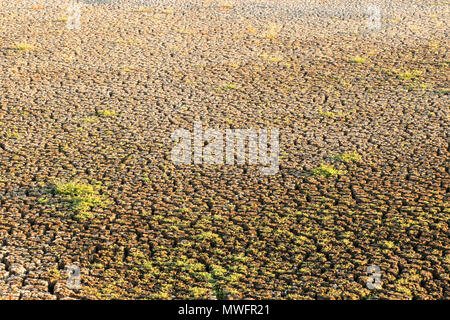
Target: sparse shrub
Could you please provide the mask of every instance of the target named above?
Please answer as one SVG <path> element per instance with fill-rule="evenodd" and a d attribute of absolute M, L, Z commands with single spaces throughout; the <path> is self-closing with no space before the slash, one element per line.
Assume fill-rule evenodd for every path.
<path fill-rule="evenodd" d="M 94 186 L 87 184 L 79 183 L 75 181 L 69 181 L 71 182 L 57 184 L 55 188 L 56 193 L 66 195 L 73 196 L 71 197 L 82 196 L 91 195 L 95 193 L 96 191 L 94 187 Z"/>
<path fill-rule="evenodd" d="M 211 268 L 211 272 L 212 276 L 216 279 L 219 278 L 224 277 L 227 272 L 228 271 L 224 268 L 218 265 L 212 265 Z"/>
<path fill-rule="evenodd" d="M 334 166 L 332 165 L 321 164 L 321 166 L 316 168 L 311 171 L 312 175 L 317 176 L 322 176 L 327 178 L 332 176 L 336 176 L 340 175 L 345 174 L 345 171 L 339 170 L 334 168 Z"/>
<path fill-rule="evenodd" d="M 356 162 L 361 161 L 362 158 L 363 157 L 356 152 L 353 152 L 349 153 L 347 152 L 340 155 L 332 157 L 335 160 L 341 161 L 345 163 Z"/>
<path fill-rule="evenodd" d="M 20 43 L 15 45 L 14 49 L 18 51 L 29 51 L 35 49 L 35 47 L 29 44 L 24 43 Z"/>
<path fill-rule="evenodd" d="M 43 196 L 39 198 L 38 201 L 39 204 L 44 204 L 48 203 L 49 199 L 47 198 L 49 197 Z"/>
<path fill-rule="evenodd" d="M 356 57 L 351 58 L 350 57 L 349 62 L 356 63 L 363 63 L 367 60 L 366 59 L 358 56 Z"/>
<path fill-rule="evenodd" d="M 205 288 L 198 287 L 194 287 L 189 290 L 193 298 L 196 299 L 204 298 L 204 299 L 208 297 L 209 289 Z"/>
<path fill-rule="evenodd" d="M 20 133 L 16 132 L 10 132 L 6 134 L 6 137 L 9 138 L 18 138 L 20 137 Z"/>
<path fill-rule="evenodd" d="M 217 300 L 226 300 L 228 298 L 227 295 L 226 291 L 217 283 L 216 282 L 213 286 L 214 294 Z"/>
<path fill-rule="evenodd" d="M 141 7 L 137 9 L 136 12 L 152 12 L 153 10 L 152 8 L 148 7 Z"/>
<path fill-rule="evenodd" d="M 86 123 L 93 123 L 99 120 L 95 117 L 88 116 L 90 117 L 86 117 L 82 120 Z"/>
<path fill-rule="evenodd" d="M 69 181 L 71 182 L 57 184 L 54 189 L 56 194 L 65 195 L 67 196 L 67 200 L 70 202 L 72 210 L 78 214 L 76 217 L 80 219 L 89 219 L 95 217 L 91 210 L 98 207 L 107 207 L 110 203 L 105 197 L 99 194 L 99 186 L 94 186 L 89 184 L 79 183 L 75 181 Z"/>
<path fill-rule="evenodd" d="M 208 231 L 209 232 L 204 232 L 193 237 L 196 240 L 200 240 L 200 241 L 204 240 L 209 241 L 216 242 L 216 243 L 221 241 L 221 240 L 220 236 L 212 232 Z"/>
<path fill-rule="evenodd" d="M 391 241 L 383 241 L 382 246 L 384 248 L 391 249 L 395 247 L 395 243 Z"/>
<path fill-rule="evenodd" d="M 237 85 L 233 84 L 226 84 L 222 87 L 225 89 L 236 89 L 237 87 Z"/>
<path fill-rule="evenodd" d="M 97 116 L 102 117 L 114 117 L 118 115 L 118 113 L 117 113 L 113 110 L 103 109 L 105 110 L 100 110 L 96 112 Z"/>
<path fill-rule="evenodd" d="M 277 63 L 282 61 L 283 59 L 283 55 L 279 52 L 275 52 L 277 53 L 269 54 L 265 53 L 261 55 L 261 58 L 266 61 L 273 63 Z"/>
<path fill-rule="evenodd" d="M 422 74 L 422 71 L 418 70 L 414 70 L 410 71 L 407 71 L 398 73 L 397 76 L 399 78 L 403 80 L 409 80 L 414 79 L 418 76 Z"/>

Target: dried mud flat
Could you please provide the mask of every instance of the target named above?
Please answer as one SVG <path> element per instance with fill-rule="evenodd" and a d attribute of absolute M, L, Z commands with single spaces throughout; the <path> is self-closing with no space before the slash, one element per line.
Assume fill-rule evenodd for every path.
<path fill-rule="evenodd" d="M 0 299 L 157 299 L 200 298 L 255 299 L 449 299 L 449 78 L 448 35 L 449 3 L 444 1 L 373 1 L 381 10 L 381 29 L 367 29 L 367 1 L 247 1 L 152 1 L 136 4 L 83 2 L 80 29 L 67 29 L 67 2 L 0 0 Z M 261 176 L 256 165 L 176 165 L 171 162 L 172 132 L 180 127 L 191 130 L 195 120 L 210 128 L 280 128 L 280 168 L 276 175 Z M 86 214 L 76 214 L 76 201 L 54 186 L 71 180 L 98 188 L 88 191 L 102 203 Z M 68 289 L 66 268 L 71 265 L 80 266 L 81 289 Z M 370 264 L 381 269 L 381 289 L 370 290 L 366 284 Z M 341 174 L 331 176 L 310 174 L 323 163 L 335 167 Z"/>

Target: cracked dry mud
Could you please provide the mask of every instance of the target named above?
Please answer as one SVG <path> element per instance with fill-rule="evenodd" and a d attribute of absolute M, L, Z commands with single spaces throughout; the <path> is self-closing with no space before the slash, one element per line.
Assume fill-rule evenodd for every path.
<path fill-rule="evenodd" d="M 174 299 L 178 298 L 371 299 L 449 299 L 449 78 L 448 35 L 449 3 L 444 1 L 372 1 L 381 8 L 381 29 L 367 29 L 367 1 L 150 1 L 146 4 L 82 1 L 81 29 L 67 29 L 67 1 L 1 1 L 0 11 L 0 299 Z M 280 168 L 276 175 L 261 176 L 257 165 L 173 165 L 171 132 L 182 127 L 191 130 L 196 119 L 209 128 L 280 128 Z M 110 204 L 92 209 L 92 217 L 77 219 L 67 199 L 55 192 L 54 183 L 72 181 L 101 186 L 98 191 Z M 73 264 L 81 269 L 81 289 L 68 288 L 66 269 Z M 369 290 L 366 284 L 370 264 L 381 269 L 381 289 Z M 331 165 L 345 173 L 328 177 L 310 175 L 311 170 L 323 164 Z M 356 152 L 362 158 L 346 162 L 335 157 L 347 152 Z"/>

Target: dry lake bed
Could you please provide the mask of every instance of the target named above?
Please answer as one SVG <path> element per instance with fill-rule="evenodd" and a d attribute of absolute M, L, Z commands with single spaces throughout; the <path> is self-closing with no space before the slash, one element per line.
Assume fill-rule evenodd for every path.
<path fill-rule="evenodd" d="M 449 30 L 450 2 L 444 1 L 235 0 L 137 1 L 0 0 L 0 299 L 448 299 L 450 294 L 450 253 L 449 228 L 450 206 Z"/>

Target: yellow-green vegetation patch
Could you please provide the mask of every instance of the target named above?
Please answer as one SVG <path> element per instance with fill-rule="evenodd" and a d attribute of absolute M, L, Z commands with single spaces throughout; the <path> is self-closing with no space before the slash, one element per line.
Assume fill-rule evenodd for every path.
<path fill-rule="evenodd" d="M 450 88 L 441 88 L 436 90 L 437 93 L 441 93 L 443 94 L 448 93 L 450 92 Z"/>
<path fill-rule="evenodd" d="M 152 12 L 153 10 L 152 8 L 148 7 L 141 7 L 137 9 L 136 12 Z"/>
<path fill-rule="evenodd" d="M 417 90 L 426 89 L 430 88 L 430 84 L 426 83 L 416 83 L 418 84 L 414 84 L 407 87 L 408 90 Z"/>
<path fill-rule="evenodd" d="M 56 184 L 54 190 L 56 194 L 68 196 L 65 198 L 70 202 L 72 210 L 77 213 L 76 218 L 83 219 L 92 218 L 96 215 L 90 211 L 94 209 L 108 206 L 111 202 L 104 196 L 99 194 L 100 187 L 97 185 L 93 185 L 82 183 L 75 181 L 68 181 L 70 182 L 60 183 Z"/>
<path fill-rule="evenodd" d="M 366 62 L 366 59 L 362 57 L 357 56 L 357 57 L 350 58 L 349 61 L 349 62 L 354 63 L 362 63 Z"/>
<path fill-rule="evenodd" d="M 225 84 L 215 89 L 216 91 L 229 90 L 237 89 L 237 85 L 236 84 L 228 83 L 230 84 Z"/>
<path fill-rule="evenodd" d="M 38 201 L 39 204 L 44 204 L 48 203 L 49 199 L 47 196 L 43 196 L 39 198 Z"/>
<path fill-rule="evenodd" d="M 25 43 L 20 43 L 15 45 L 14 49 L 18 51 L 27 51 L 35 49 L 36 48 L 32 45 Z"/>
<path fill-rule="evenodd" d="M 142 262 L 141 267 L 148 272 L 155 273 L 156 273 L 158 269 L 154 266 L 153 265 L 151 261 L 147 260 L 146 260 Z"/>
<path fill-rule="evenodd" d="M 221 239 L 219 235 L 209 231 L 208 232 L 204 232 L 200 234 L 194 236 L 193 239 L 198 240 L 205 240 L 213 242 L 221 242 Z"/>
<path fill-rule="evenodd" d="M 20 137 L 20 133 L 16 132 L 8 132 L 6 135 L 7 138 L 18 138 Z"/>
<path fill-rule="evenodd" d="M 405 80 L 409 80 L 414 79 L 423 73 L 419 70 L 406 70 L 408 71 L 401 72 L 397 72 L 397 77 L 400 79 Z"/>
<path fill-rule="evenodd" d="M 261 56 L 262 59 L 269 62 L 273 63 L 277 63 L 282 61 L 284 58 L 282 54 L 278 52 L 271 54 L 263 53 Z"/>
<path fill-rule="evenodd" d="M 144 175 L 146 176 L 143 176 L 142 180 L 147 184 L 148 182 L 149 184 L 151 180 L 148 175 Z"/>
<path fill-rule="evenodd" d="M 322 176 L 327 178 L 329 177 L 341 175 L 346 173 L 345 171 L 339 170 L 335 168 L 334 167 L 333 165 L 321 164 L 322 165 L 318 167 L 313 169 L 311 172 L 312 175 L 317 176 Z"/>
<path fill-rule="evenodd" d="M 395 243 L 391 241 L 383 241 L 382 243 L 382 247 L 384 248 L 391 249 L 395 247 Z"/>
<path fill-rule="evenodd" d="M 55 188 L 56 193 L 61 194 L 73 196 L 76 196 L 91 195 L 95 193 L 95 189 L 93 185 L 81 183 L 79 183 L 75 181 L 69 181 L 71 182 L 57 184 Z"/>
<path fill-rule="evenodd" d="M 107 109 L 103 109 L 105 110 L 100 110 L 96 112 L 96 115 L 100 117 L 114 117 L 119 115 L 116 111 Z"/>
<path fill-rule="evenodd" d="M 210 293 L 210 289 L 206 288 L 196 287 L 192 287 L 194 288 L 189 289 L 191 295 L 194 299 L 207 298 L 209 298 L 208 297 Z"/>
<path fill-rule="evenodd" d="M 86 123 L 93 123 L 99 120 L 95 117 L 90 116 L 88 117 L 83 118 L 83 121 Z"/>
<path fill-rule="evenodd" d="M 180 207 L 179 212 L 183 213 L 187 213 L 191 212 L 191 209 L 186 207 L 182 208 L 181 209 Z"/>
<path fill-rule="evenodd" d="M 345 152 L 345 153 L 333 157 L 334 160 L 343 161 L 341 162 L 347 163 L 354 162 L 358 162 L 362 160 L 362 156 L 356 152 Z"/>

